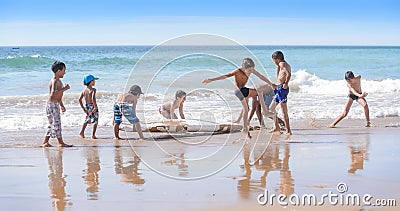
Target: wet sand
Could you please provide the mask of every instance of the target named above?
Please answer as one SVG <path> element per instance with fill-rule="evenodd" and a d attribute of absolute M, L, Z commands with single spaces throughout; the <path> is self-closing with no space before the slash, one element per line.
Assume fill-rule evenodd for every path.
<path fill-rule="evenodd" d="M 364 120 L 345 119 L 334 129 L 325 128 L 332 120 L 302 120 L 292 121 L 294 135 L 290 136 L 267 133 L 266 129 L 251 132 L 253 139 L 248 140 L 243 133 L 194 136 L 190 134 L 181 134 L 175 139 L 165 139 L 138 141 L 135 133 L 128 133 L 129 140 L 113 140 L 112 129 L 99 127 L 97 140 L 79 138 L 79 128 L 62 128 L 65 142 L 76 145 L 71 148 L 58 148 L 55 139 L 50 142 L 56 147 L 46 148 L 39 148 L 43 138 L 43 130 L 0 132 L 0 210 L 139 210 L 219 210 L 223 209 L 238 210 L 264 210 L 272 207 L 268 204 L 264 206 L 258 204 L 257 197 L 268 189 L 269 194 L 283 194 L 288 195 L 314 194 L 318 197 L 331 191 L 337 193 L 337 183 L 345 183 L 349 189 L 344 193 L 355 194 L 371 194 L 374 199 L 396 199 L 397 207 L 357 206 L 352 207 L 342 206 L 282 206 L 274 202 L 273 210 L 307 210 L 311 209 L 346 210 L 398 210 L 400 201 L 400 171 L 397 167 L 400 163 L 400 146 L 397 141 L 400 134 L 400 118 L 374 119 L 375 128 L 364 128 Z M 91 128 L 87 128 L 85 135 L 89 136 Z M 164 134 L 153 134 L 162 139 Z M 121 130 L 121 138 L 125 134 Z"/>

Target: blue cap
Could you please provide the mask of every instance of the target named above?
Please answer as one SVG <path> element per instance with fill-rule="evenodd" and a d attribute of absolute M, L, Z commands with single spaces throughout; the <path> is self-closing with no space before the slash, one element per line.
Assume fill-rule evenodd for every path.
<path fill-rule="evenodd" d="M 97 80 L 100 78 L 95 77 L 92 75 L 86 75 L 85 77 L 84 75 L 84 80 L 83 81 L 85 85 L 88 85 L 91 81 L 95 80 Z"/>

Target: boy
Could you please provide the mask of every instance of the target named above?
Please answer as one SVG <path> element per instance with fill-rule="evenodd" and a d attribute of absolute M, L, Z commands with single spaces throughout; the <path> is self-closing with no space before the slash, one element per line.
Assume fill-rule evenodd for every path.
<path fill-rule="evenodd" d="M 70 145 L 63 142 L 61 131 L 62 131 L 61 126 L 60 107 L 62 112 L 65 112 L 66 110 L 62 101 L 63 93 L 71 87 L 67 84 L 64 87 L 61 80 L 65 74 L 66 70 L 66 66 L 63 62 L 55 61 L 51 68 L 55 76 L 50 80 L 49 87 L 49 96 L 48 100 L 46 104 L 46 112 L 49 123 L 49 125 L 47 128 L 44 140 L 41 147 L 53 147 L 49 142 L 50 138 L 57 138 L 58 141 L 61 147 L 71 147 L 74 145 Z"/>
<path fill-rule="evenodd" d="M 272 59 L 275 64 L 277 68 L 276 70 L 277 74 L 277 81 L 278 87 L 274 89 L 275 97 L 274 95 L 273 101 L 270 106 L 270 110 L 274 113 L 276 113 L 275 109 L 278 104 L 280 104 L 282 110 L 282 114 L 286 128 L 286 135 L 292 135 L 289 120 L 287 104 L 287 96 L 289 93 L 289 88 L 288 84 L 291 77 L 291 67 L 284 59 L 284 54 L 280 51 L 275 51 L 272 55 Z M 274 119 L 275 124 L 274 129 L 269 132 L 280 132 L 281 130 L 278 121 L 277 114 L 275 114 Z"/>
<path fill-rule="evenodd" d="M 257 92 L 263 96 L 264 102 L 263 102 L 265 106 L 269 106 L 271 103 L 275 95 L 273 90 L 272 87 L 267 84 L 255 84 L 254 87 L 257 91 Z M 265 128 L 265 123 L 264 123 L 262 114 L 261 109 L 261 100 L 258 96 L 254 96 L 253 98 L 252 96 L 252 107 L 250 112 L 248 121 L 250 122 L 255 112 L 256 114 L 261 128 Z M 234 123 L 239 123 L 242 118 L 243 113 L 243 109 L 242 111 L 238 118 Z M 281 127 L 285 127 L 283 120 L 278 117 L 278 121 Z M 274 118 L 270 117 L 268 117 L 272 119 Z"/>
<path fill-rule="evenodd" d="M 87 126 L 87 124 L 93 124 L 92 135 L 92 139 L 98 139 L 95 135 L 98 123 L 98 107 L 96 101 L 96 89 L 92 87 L 95 86 L 95 81 L 99 79 L 100 78 L 97 78 L 92 75 L 85 75 L 84 78 L 83 82 L 86 87 L 81 93 L 79 100 L 80 105 L 86 115 L 86 118 L 81 130 L 80 134 L 81 138 L 85 138 L 84 133 Z M 86 106 L 84 106 L 82 101 L 83 97 L 85 100 Z"/>
<path fill-rule="evenodd" d="M 183 111 L 183 103 L 185 102 L 186 98 L 186 92 L 185 92 L 181 90 L 177 90 L 175 96 L 175 100 L 174 100 L 171 102 L 166 103 L 159 107 L 159 112 L 164 118 L 169 119 L 178 119 L 178 118 L 174 112 L 175 109 L 179 108 L 179 112 L 181 119 L 185 119 L 185 117 Z"/>
<path fill-rule="evenodd" d="M 120 139 L 119 134 L 119 125 L 121 124 L 122 120 L 122 114 L 132 125 L 133 123 L 133 131 L 137 131 L 140 139 L 144 139 L 139 120 L 137 116 L 136 115 L 136 109 L 137 101 L 143 93 L 138 85 L 133 85 L 132 87 L 131 85 L 129 92 L 127 93 L 120 94 L 116 103 L 115 103 L 113 108 L 114 112 L 114 131 L 115 139 Z"/>
<path fill-rule="evenodd" d="M 368 94 L 368 93 L 362 91 L 361 88 L 361 75 L 356 75 L 355 77 L 352 71 L 347 71 L 345 74 L 345 80 L 347 81 L 347 85 L 349 89 L 349 92 L 347 101 L 345 105 L 345 108 L 343 112 L 333 123 L 328 126 L 330 128 L 334 128 L 342 119 L 346 117 L 351 107 L 354 100 L 356 100 L 359 104 L 363 106 L 366 119 L 367 122 L 366 127 L 371 127 L 372 125 L 370 121 L 369 112 L 369 108 L 365 98 Z"/>
<path fill-rule="evenodd" d="M 225 79 L 234 76 L 235 78 L 234 83 L 235 91 L 235 95 L 238 97 L 242 104 L 243 114 L 243 128 L 242 132 L 248 132 L 248 114 L 249 110 L 247 100 L 248 97 L 258 96 L 256 89 L 250 89 L 245 87 L 252 72 L 253 73 L 262 80 L 269 84 L 269 85 L 276 88 L 276 85 L 271 83 L 269 80 L 254 69 L 255 65 L 252 59 L 248 58 L 244 58 L 242 63 L 242 67 L 238 68 L 230 73 L 217 77 L 203 80 L 202 83 L 205 84 L 209 83 L 213 81 Z M 265 115 L 266 113 L 266 105 L 262 106 Z"/>

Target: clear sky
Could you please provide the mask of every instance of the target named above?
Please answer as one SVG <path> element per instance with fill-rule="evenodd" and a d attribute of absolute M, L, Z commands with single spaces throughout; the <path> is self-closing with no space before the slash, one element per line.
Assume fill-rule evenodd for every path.
<path fill-rule="evenodd" d="M 236 1 L 200 0 L 195 1 L 187 0 L 144 0 L 140 1 L 130 0 L 109 0 L 105 1 L 67 0 L 63 1 L 45 0 L 0 0 L 0 46 L 65 45 L 153 45 L 184 34 L 201 33 L 209 33 L 225 36 L 247 45 L 395 45 L 400 46 L 400 1 L 396 0 L 265 0 Z"/>

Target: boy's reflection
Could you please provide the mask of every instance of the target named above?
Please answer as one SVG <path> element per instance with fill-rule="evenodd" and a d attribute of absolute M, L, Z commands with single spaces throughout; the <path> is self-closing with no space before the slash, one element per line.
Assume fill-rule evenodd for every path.
<path fill-rule="evenodd" d="M 188 166 L 185 161 L 184 153 L 180 153 L 178 154 L 174 154 L 170 155 L 171 159 L 169 160 L 164 161 L 163 164 L 165 164 L 167 166 L 177 166 L 178 168 L 178 175 L 182 177 L 183 176 L 187 176 L 188 174 Z"/>
<path fill-rule="evenodd" d="M 66 206 L 67 201 L 66 197 L 67 195 L 65 191 L 66 184 L 65 177 L 66 177 L 63 173 L 63 162 L 62 158 L 63 150 L 61 149 L 54 149 L 44 148 L 44 154 L 48 161 L 49 171 L 49 176 L 48 174 L 49 181 L 48 185 L 51 193 L 51 198 L 54 199 L 52 203 L 54 210 L 64 210 Z"/>
<path fill-rule="evenodd" d="M 84 169 L 82 178 L 87 186 L 86 190 L 88 194 L 87 197 L 89 200 L 97 200 L 98 198 L 98 194 L 99 177 L 98 172 L 101 170 L 100 165 L 100 160 L 97 147 L 86 147 L 84 151 L 86 159 L 86 161 L 87 169 Z"/>
<path fill-rule="evenodd" d="M 263 175 L 261 176 L 259 180 L 255 179 L 251 179 L 252 167 L 249 162 L 250 158 L 250 144 L 245 144 L 243 152 L 244 158 L 244 169 L 246 174 L 244 179 L 238 180 L 238 190 L 243 198 L 249 198 L 250 194 L 250 191 L 264 191 L 267 185 L 266 180 L 269 172 L 276 171 L 280 171 L 280 193 L 288 196 L 294 193 L 294 181 L 291 175 L 291 172 L 289 168 L 290 149 L 288 144 L 280 145 L 271 145 L 263 152 L 259 152 L 260 156 L 255 156 L 255 159 L 259 157 L 260 159 L 256 160 L 254 164 L 255 170 L 259 171 L 263 171 Z M 283 159 L 279 158 L 280 154 L 280 150 L 283 146 Z M 259 150 L 263 150 L 256 147 L 255 151 Z M 256 154 L 257 152 L 253 153 Z"/>
<path fill-rule="evenodd" d="M 125 182 L 130 183 L 141 186 L 145 183 L 145 180 L 141 178 L 141 173 L 139 172 L 139 168 L 138 168 L 140 161 L 139 157 L 135 154 L 132 155 L 132 153 L 131 149 L 116 147 L 114 151 L 114 159 L 115 173 L 121 175 L 121 182 Z M 126 162 L 124 162 L 123 151 L 124 150 L 129 150 L 127 151 L 131 155 L 126 157 L 130 159 Z"/>
<path fill-rule="evenodd" d="M 351 158 L 351 162 L 350 167 L 348 170 L 349 173 L 354 173 L 358 170 L 362 170 L 364 166 L 364 160 L 368 160 L 368 156 L 369 138 L 370 138 L 368 133 L 363 136 L 357 137 L 356 139 L 352 139 L 348 141 L 348 146 L 350 150 Z"/>

